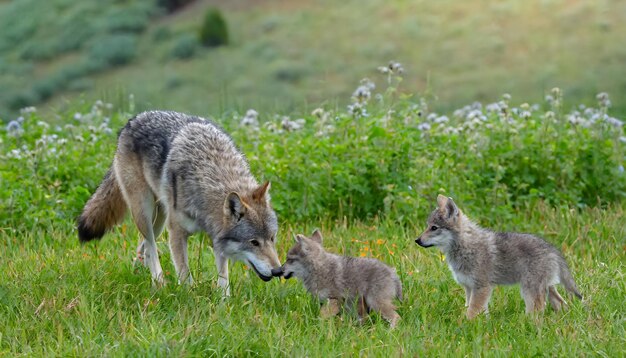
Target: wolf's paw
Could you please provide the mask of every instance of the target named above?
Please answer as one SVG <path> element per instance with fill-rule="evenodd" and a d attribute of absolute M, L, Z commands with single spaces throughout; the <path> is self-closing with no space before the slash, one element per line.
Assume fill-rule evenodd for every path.
<path fill-rule="evenodd" d="M 159 289 L 163 287 L 167 284 L 167 281 L 164 279 L 164 275 L 161 271 L 155 278 L 153 275 L 152 280 L 152 287 L 156 289 Z"/>

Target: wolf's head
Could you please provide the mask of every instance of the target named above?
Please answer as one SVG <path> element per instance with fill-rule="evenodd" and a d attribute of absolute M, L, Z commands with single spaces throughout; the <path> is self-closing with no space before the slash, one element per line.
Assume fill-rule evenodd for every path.
<path fill-rule="evenodd" d="M 223 225 L 218 240 L 215 240 L 216 250 L 227 257 L 244 262 L 251 267 L 262 280 L 269 281 L 273 277 L 272 269 L 280 269 L 280 263 L 275 247 L 277 228 L 277 217 L 270 205 L 268 191 L 271 183 L 267 182 L 249 193 L 243 194 L 232 192 L 226 197 L 223 207 Z"/>
<path fill-rule="evenodd" d="M 294 276 L 300 279 L 305 279 L 310 275 L 314 265 L 319 261 L 320 257 L 324 254 L 324 250 L 322 246 L 322 234 L 317 230 L 315 230 L 310 238 L 304 236 L 299 234 L 295 237 L 296 244 L 288 251 L 286 263 L 282 266 L 282 273 L 286 279 Z"/>
<path fill-rule="evenodd" d="M 437 201 L 438 206 L 430 215 L 427 222 L 427 229 L 414 241 L 422 247 L 427 247 L 436 246 L 445 251 L 449 247 L 450 243 L 456 239 L 460 230 L 460 222 L 463 215 L 452 199 L 442 195 L 438 195 Z"/>

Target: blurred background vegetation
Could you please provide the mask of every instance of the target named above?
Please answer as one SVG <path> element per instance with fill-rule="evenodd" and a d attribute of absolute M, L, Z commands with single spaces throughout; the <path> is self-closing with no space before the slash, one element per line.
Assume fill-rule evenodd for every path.
<path fill-rule="evenodd" d="M 323 101 L 328 105 L 346 105 L 352 91 L 363 76 L 375 76 L 375 68 L 393 59 L 403 63 L 406 69 L 400 91 L 430 96 L 432 109 L 446 111 L 474 101 L 495 101 L 505 92 L 511 93 L 513 102 L 538 102 L 553 87 L 560 87 L 570 102 L 564 106 L 595 102 L 595 94 L 602 91 L 610 92 L 614 105 L 612 113 L 619 116 L 626 114 L 626 2 L 619 0 L 566 0 L 490 1 L 416 0 L 390 1 L 360 0 L 271 0 L 265 1 L 243 0 L 84 0 L 0 0 L 0 117 L 5 121 L 13 119 L 22 107 L 35 105 L 44 110 L 62 110 L 78 96 L 115 102 L 133 92 L 139 108 L 173 109 L 205 115 L 249 108 L 286 113 L 309 111 Z"/>

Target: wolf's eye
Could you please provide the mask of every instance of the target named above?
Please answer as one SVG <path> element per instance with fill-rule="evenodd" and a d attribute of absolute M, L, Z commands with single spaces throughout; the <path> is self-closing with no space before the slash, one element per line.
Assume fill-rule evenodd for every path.
<path fill-rule="evenodd" d="M 259 241 L 255 240 L 251 240 L 250 243 L 254 246 L 260 246 L 260 245 Z"/>
<path fill-rule="evenodd" d="M 431 231 L 435 231 L 439 228 L 438 227 L 433 225 L 431 228 Z"/>

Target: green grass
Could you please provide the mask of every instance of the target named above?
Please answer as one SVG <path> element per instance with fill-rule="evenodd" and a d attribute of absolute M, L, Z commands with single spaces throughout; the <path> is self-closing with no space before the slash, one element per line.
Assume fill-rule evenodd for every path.
<path fill-rule="evenodd" d="M 51 231 L 39 230 L 14 236 L 1 231 L 0 294 L 0 355 L 68 356 L 103 355 L 121 356 L 156 355 L 178 356 L 203 355 L 317 356 L 362 355 L 374 356 L 465 355 L 579 356 L 583 355 L 622 356 L 626 353 L 623 302 L 626 286 L 624 278 L 624 208 L 616 205 L 608 209 L 556 210 L 540 205 L 519 212 L 501 228 L 538 232 L 563 250 L 585 299 L 581 302 L 570 297 L 570 309 L 559 315 L 549 310 L 537 320 L 525 315 L 523 302 L 516 287 L 497 288 L 490 304 L 491 316 L 468 321 L 464 317 L 464 292 L 454 281 L 437 251 L 420 248 L 413 241 L 424 223 L 412 222 L 407 230 L 386 219 L 346 224 L 326 221 L 294 224 L 282 223 L 277 248 L 282 258 L 291 244 L 293 233 L 310 233 L 315 226 L 323 228 L 327 250 L 357 256 L 363 251 L 397 268 L 403 284 L 405 299 L 397 310 L 403 318 L 396 330 L 390 331 L 386 322 L 374 314 L 362 326 L 349 314 L 327 320 L 319 319 L 319 305 L 296 280 L 263 282 L 240 264 L 231 265 L 232 298 L 222 300 L 216 284 L 217 276 L 207 238 L 196 234 L 190 241 L 190 263 L 197 284 L 190 289 L 173 284 L 173 270 L 165 240 L 160 241 L 161 258 L 169 285 L 159 290 L 152 289 L 147 269 L 134 270 L 131 263 L 138 234 L 129 221 L 97 243 L 79 245 L 70 221 Z"/>
<path fill-rule="evenodd" d="M 426 1 L 416 0 L 388 3 L 371 0 L 330 1 L 275 1 L 261 2 L 246 0 L 219 3 L 229 26 L 232 43 L 225 48 L 195 51 L 191 58 L 180 60 L 171 55 L 183 36 L 197 35 L 206 8 L 216 5 L 214 1 L 197 1 L 176 14 L 161 17 L 153 15 L 153 0 L 92 2 L 32 1 L 0 3 L 0 48 L 1 118 L 12 119 L 18 108 L 8 110 L 7 101 L 25 105 L 40 100 L 55 109 L 64 107 L 68 101 L 85 94 L 91 100 L 122 89 L 134 94 L 143 108 L 167 108 L 203 114 L 220 113 L 235 108 L 241 111 L 251 107 L 266 112 L 307 112 L 306 107 L 326 101 L 345 103 L 356 83 L 364 76 L 375 77 L 375 68 L 392 60 L 401 61 L 407 70 L 402 89 L 408 92 L 434 93 L 438 99 L 431 104 L 438 110 L 449 110 L 473 101 L 493 101 L 503 92 L 512 93 L 514 102 L 537 101 L 552 87 L 561 87 L 572 101 L 565 104 L 568 109 L 575 103 L 592 103 L 595 93 L 606 91 L 613 95 L 617 113 L 626 114 L 626 83 L 623 66 L 625 56 L 626 6 L 617 0 L 597 1 L 512 1 L 487 4 L 483 1 Z M 105 68 L 88 56 L 95 42 L 121 30 L 137 39 L 136 54 L 128 64 L 113 68 Z M 96 62 L 96 68 L 89 68 L 82 61 Z M 83 39 L 73 46 L 68 39 Z M 22 58 L 25 52 L 36 58 Z"/>

